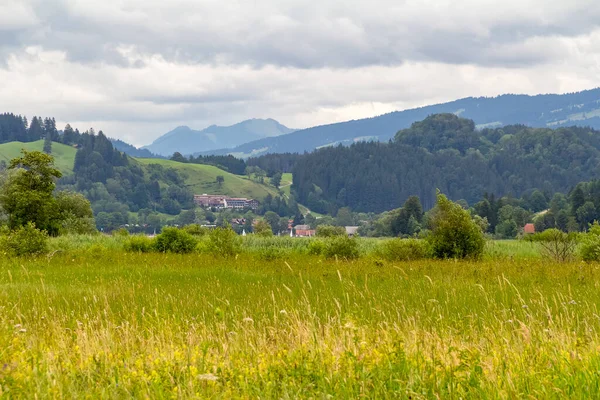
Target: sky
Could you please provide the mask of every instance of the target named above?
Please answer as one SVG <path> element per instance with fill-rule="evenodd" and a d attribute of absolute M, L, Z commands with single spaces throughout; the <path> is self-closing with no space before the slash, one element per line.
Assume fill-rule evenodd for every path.
<path fill-rule="evenodd" d="M 564 93 L 600 87 L 600 3 L 596 0 L 549 1 L 545 0 L 335 0 L 309 1 L 287 0 L 0 0 L 0 111 L 29 116 L 55 117 L 60 127 L 67 123 L 84 131 L 90 127 L 138 146 L 150 143 L 160 135 L 182 124 L 200 130 L 212 124 L 229 125 L 251 118 L 273 118 L 293 129 L 365 117 L 472 96 L 493 96 L 505 93 Z"/>

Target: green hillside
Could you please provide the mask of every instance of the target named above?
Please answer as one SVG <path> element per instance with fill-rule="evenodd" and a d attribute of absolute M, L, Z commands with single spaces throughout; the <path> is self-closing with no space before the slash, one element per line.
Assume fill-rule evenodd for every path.
<path fill-rule="evenodd" d="M 234 196 L 253 198 L 260 200 L 269 194 L 276 195 L 276 190 L 272 187 L 266 186 L 250 180 L 248 178 L 232 174 L 213 166 L 207 165 L 181 163 L 169 160 L 158 159 L 138 158 L 137 161 L 144 165 L 159 164 L 168 167 L 177 169 L 177 171 L 186 175 L 186 183 L 194 194 L 220 194 Z M 224 182 L 220 188 L 216 181 L 216 177 L 221 174 L 224 178 Z"/>
<path fill-rule="evenodd" d="M 245 177 L 232 174 L 213 166 L 196 164 L 185 164 L 169 160 L 141 158 L 133 158 L 143 165 L 157 164 L 176 169 L 186 176 L 186 184 L 196 194 L 222 194 L 231 196 L 255 198 L 260 200 L 269 194 L 276 195 L 276 190 L 272 187 L 252 181 Z M 55 164 L 60 171 L 66 175 L 72 174 L 76 151 L 73 147 L 59 143 L 53 142 L 51 155 L 55 158 Z M 13 142 L 0 144 L 0 161 L 8 162 L 12 159 L 18 157 L 22 149 L 30 151 L 43 151 L 43 140 L 32 142 Z M 224 182 L 220 188 L 215 179 L 219 175 L 224 176 Z"/>
<path fill-rule="evenodd" d="M 55 158 L 55 165 L 63 174 L 68 175 L 72 174 L 76 151 L 76 149 L 70 146 L 59 143 L 53 142 L 51 155 Z M 42 151 L 44 140 L 37 140 L 39 141 L 25 143 L 21 142 L 13 142 L 0 144 L 0 161 L 4 161 L 7 163 L 12 159 L 19 157 L 22 149 L 29 151 Z"/>

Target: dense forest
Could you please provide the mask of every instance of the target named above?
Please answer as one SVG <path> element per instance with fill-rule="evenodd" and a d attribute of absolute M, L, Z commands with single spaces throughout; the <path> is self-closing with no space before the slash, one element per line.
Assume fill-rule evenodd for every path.
<path fill-rule="evenodd" d="M 433 207 L 436 187 L 455 200 L 463 199 L 470 204 L 477 202 L 484 193 L 520 196 L 537 189 L 547 193 L 568 192 L 579 182 L 592 180 L 596 177 L 600 166 L 600 133 L 590 128 L 573 127 L 555 129 L 537 128 L 515 125 L 492 129 L 476 130 L 474 122 L 451 114 L 438 114 L 416 123 L 409 128 L 398 132 L 390 143 L 364 142 L 345 147 L 341 146 L 326 148 L 302 156 L 297 160 L 293 169 L 293 189 L 299 202 L 318 212 L 334 212 L 337 208 L 347 206 L 356 211 L 379 212 L 397 208 L 411 195 L 418 195 L 426 209 Z"/>

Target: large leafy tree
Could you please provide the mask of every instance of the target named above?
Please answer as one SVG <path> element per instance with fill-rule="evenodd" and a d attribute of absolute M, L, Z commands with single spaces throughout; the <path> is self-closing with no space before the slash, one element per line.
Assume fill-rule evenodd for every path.
<path fill-rule="evenodd" d="M 35 151 L 30 152 L 23 150 L 22 156 L 11 160 L 8 168 L 11 172 L 0 196 L 0 203 L 9 218 L 9 225 L 12 229 L 32 223 L 39 229 L 47 231 L 51 234 L 57 234 L 59 227 L 56 220 L 57 214 L 56 199 L 52 196 L 55 188 L 55 179 L 62 176 L 61 172 L 54 167 L 54 160 L 50 155 Z"/>

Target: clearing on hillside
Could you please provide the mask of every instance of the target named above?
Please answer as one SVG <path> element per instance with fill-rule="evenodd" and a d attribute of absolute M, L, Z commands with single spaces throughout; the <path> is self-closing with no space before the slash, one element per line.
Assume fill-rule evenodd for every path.
<path fill-rule="evenodd" d="M 51 153 L 55 160 L 55 166 L 65 175 L 69 175 L 73 173 L 73 169 L 75 157 L 77 151 L 74 147 L 62 144 L 63 143 L 53 142 Z M 34 142 L 13 142 L 0 144 L 0 159 L 8 163 L 13 159 L 19 157 L 22 149 L 29 151 L 43 151 L 44 140 L 39 140 Z"/>
<path fill-rule="evenodd" d="M 137 161 L 144 165 L 157 164 L 174 169 L 186 175 L 185 181 L 188 188 L 196 194 L 220 194 L 237 197 L 247 197 L 262 200 L 269 194 L 276 196 L 277 192 L 275 188 L 255 182 L 243 176 L 235 175 L 211 165 L 193 164 L 182 163 L 170 160 L 158 159 L 138 158 Z M 224 177 L 224 181 L 220 186 L 216 181 L 216 177 L 220 175 Z"/>

